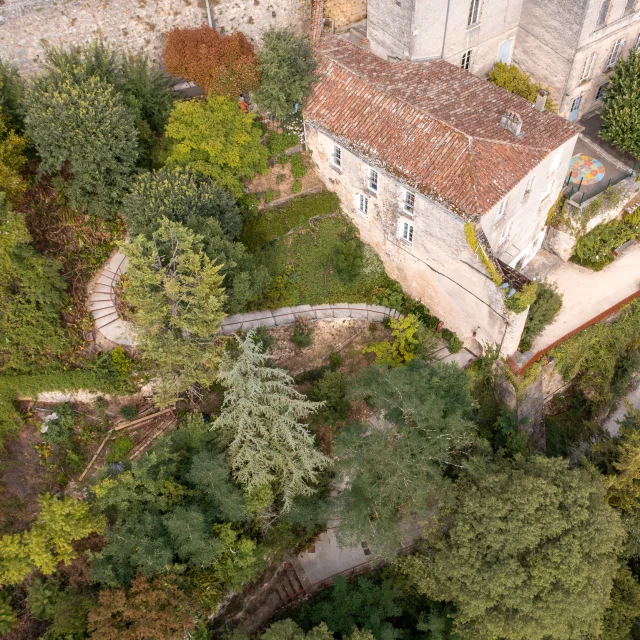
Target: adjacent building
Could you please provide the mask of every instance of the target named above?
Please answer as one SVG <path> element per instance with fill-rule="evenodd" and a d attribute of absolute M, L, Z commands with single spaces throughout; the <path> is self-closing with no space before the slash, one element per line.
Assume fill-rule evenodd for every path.
<path fill-rule="evenodd" d="M 597 107 L 602 99 L 608 76 L 618 59 L 639 44 L 640 24 L 637 0 L 367 0 L 367 35 L 372 52 L 388 60 L 427 60 L 440 58 L 480 76 L 485 76 L 497 61 L 516 64 L 544 85 L 548 85 L 561 115 L 572 120 Z"/>
<path fill-rule="evenodd" d="M 544 110 L 544 95 L 535 106 L 441 59 L 426 62 L 388 61 L 340 38 L 331 35 L 320 40 L 318 79 L 305 113 L 306 142 L 326 186 L 339 194 L 345 211 L 360 231 L 361 238 L 376 249 L 390 274 L 413 296 L 421 300 L 462 337 L 487 344 L 501 344 L 503 353 L 515 352 L 524 320 L 506 312 L 503 293 L 497 289 L 465 235 L 465 223 L 470 223 L 493 261 L 506 272 L 522 267 L 537 254 L 545 237 L 547 212 L 561 189 L 579 131 L 576 126 Z"/>

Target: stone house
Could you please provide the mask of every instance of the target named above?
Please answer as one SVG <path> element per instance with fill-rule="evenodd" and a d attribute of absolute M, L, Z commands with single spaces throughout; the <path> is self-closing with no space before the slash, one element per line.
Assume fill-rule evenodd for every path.
<path fill-rule="evenodd" d="M 324 37 L 316 47 L 320 58 L 317 83 L 305 112 L 306 142 L 325 185 L 339 195 L 345 212 L 358 228 L 362 239 L 377 250 L 391 276 L 463 338 L 501 346 L 505 355 L 516 351 L 526 315 L 514 316 L 505 309 L 503 293 L 498 290 L 465 236 L 465 222 L 472 223 L 487 255 L 508 275 L 534 258 L 545 237 L 547 212 L 561 189 L 580 128 L 544 110 L 542 98 L 536 106 L 440 59 L 424 63 L 388 62 L 336 36 Z"/>
<path fill-rule="evenodd" d="M 639 44 L 640 30 L 638 0 L 401 0 L 368 0 L 367 35 L 372 52 L 387 59 L 425 60 L 439 58 L 484 77 L 497 61 L 516 64 L 545 86 L 549 85 L 553 99 L 559 104 L 559 114 L 572 120 L 599 106 L 609 74 L 618 59 Z"/>

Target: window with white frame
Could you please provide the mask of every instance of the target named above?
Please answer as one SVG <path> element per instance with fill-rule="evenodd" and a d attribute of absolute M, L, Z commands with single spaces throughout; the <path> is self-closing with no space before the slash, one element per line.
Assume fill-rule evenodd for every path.
<path fill-rule="evenodd" d="M 373 192 L 378 192 L 378 172 L 370 167 L 368 177 L 368 188 Z"/>
<path fill-rule="evenodd" d="M 610 5 L 610 0 L 603 0 L 601 5 L 599 14 L 597 19 L 596 28 L 599 28 L 605 25 L 608 16 Z"/>
<path fill-rule="evenodd" d="M 618 39 L 613 45 L 607 64 L 607 68 L 611 68 L 615 66 L 622 52 L 624 44 L 624 39 Z"/>
<path fill-rule="evenodd" d="M 602 101 L 604 98 L 605 92 L 609 84 L 610 83 L 606 83 L 602 85 L 598 88 L 598 89 L 595 97 L 596 101 Z"/>
<path fill-rule="evenodd" d="M 331 161 L 334 166 L 338 168 L 342 168 L 342 156 L 341 154 L 342 150 L 338 145 L 333 145 L 333 148 L 331 157 Z"/>
<path fill-rule="evenodd" d="M 405 190 L 404 194 L 403 205 L 403 210 L 409 214 L 413 215 L 415 208 L 415 194 L 409 190 Z"/>
<path fill-rule="evenodd" d="M 597 56 L 597 52 L 592 52 L 586 57 L 581 78 L 581 82 L 585 82 L 591 79 L 592 74 L 595 63 Z"/>
<path fill-rule="evenodd" d="M 469 51 L 464 52 L 462 56 L 461 67 L 463 69 L 469 71 L 471 66 L 471 60 L 472 50 L 467 50 Z"/>
<path fill-rule="evenodd" d="M 368 198 L 362 194 L 358 194 L 357 199 L 357 205 L 358 209 L 364 216 L 368 216 Z"/>
<path fill-rule="evenodd" d="M 506 200 L 502 200 L 499 205 L 494 222 L 495 223 L 497 223 L 504 216 L 506 207 Z"/>
<path fill-rule="evenodd" d="M 504 226 L 501 232 L 499 240 L 499 246 L 503 245 L 505 243 L 509 236 L 511 227 L 510 223 Z"/>
<path fill-rule="evenodd" d="M 626 16 L 629 15 L 634 12 L 636 3 L 637 0 L 627 0 L 627 5 L 626 3 L 624 15 Z"/>
<path fill-rule="evenodd" d="M 525 186 L 525 190 L 524 195 L 525 199 L 531 193 L 535 178 L 535 175 L 531 175 L 533 176 L 530 176 Z"/>
<path fill-rule="evenodd" d="M 400 221 L 399 228 L 399 234 L 400 238 L 409 243 L 413 243 L 414 233 L 414 225 L 409 222 L 405 221 Z"/>
<path fill-rule="evenodd" d="M 468 26 L 472 26 L 478 24 L 480 16 L 480 6 L 481 0 L 471 0 L 469 13 Z"/>

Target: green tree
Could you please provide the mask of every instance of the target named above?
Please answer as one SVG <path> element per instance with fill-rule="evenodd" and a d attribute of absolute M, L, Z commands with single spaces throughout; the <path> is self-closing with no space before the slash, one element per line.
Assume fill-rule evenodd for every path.
<path fill-rule="evenodd" d="M 99 593 L 99 605 L 89 613 L 89 631 L 91 640 L 182 640 L 195 626 L 194 613 L 185 594 L 176 584 L 176 577 L 169 575 L 150 582 L 143 576 L 137 576 L 130 589 L 105 590 Z"/>
<path fill-rule="evenodd" d="M 2 338 L 0 345 L 0 374 L 30 373 L 37 369 L 51 367 L 51 361 L 61 355 L 68 346 L 69 342 L 61 326 L 61 312 L 66 301 L 65 290 L 66 286 L 59 274 L 59 263 L 39 255 L 32 247 L 22 214 L 11 210 L 4 196 L 0 192 L 0 334 Z"/>
<path fill-rule="evenodd" d="M 8 634 L 13 628 L 17 622 L 17 615 L 11 605 L 10 598 L 8 594 L 0 592 L 0 635 Z"/>
<path fill-rule="evenodd" d="M 638 51 L 632 47 L 626 59 L 619 60 L 610 78 L 604 97 L 604 105 L 601 115 L 601 125 L 600 134 L 602 138 L 610 142 L 618 148 L 640 158 L 640 56 Z"/>
<path fill-rule="evenodd" d="M 235 100 L 211 94 L 206 100 L 192 100 L 175 103 L 166 130 L 170 148 L 167 162 L 169 166 L 187 166 L 211 179 L 218 185 L 238 197 L 242 195 L 243 181 L 267 170 L 268 149 L 261 142 L 261 131 L 255 124 L 253 115 L 240 111 Z"/>
<path fill-rule="evenodd" d="M 294 621 L 288 619 L 274 623 L 264 632 L 259 636 L 259 640 L 334 640 L 335 636 L 329 630 L 326 624 L 322 623 L 307 632 L 301 629 Z M 366 630 L 361 631 L 356 628 L 352 628 L 350 634 L 342 636 L 345 640 L 375 640 L 374 636 L 370 631 Z"/>
<path fill-rule="evenodd" d="M 296 496 L 313 494 L 312 484 L 317 482 L 319 472 L 330 462 L 314 447 L 314 438 L 301 422 L 320 407 L 321 403 L 311 402 L 295 390 L 293 380 L 285 371 L 267 365 L 267 357 L 254 339 L 254 331 L 250 331 L 244 341 L 239 341 L 239 356 L 234 360 L 228 357 L 220 369 L 219 380 L 226 388 L 221 414 L 212 427 L 219 435 L 225 447 L 233 476 L 250 494 L 269 484 L 282 498 L 283 511 L 289 511 Z"/>
<path fill-rule="evenodd" d="M 67 170 L 71 175 L 66 189 L 73 207 L 87 206 L 88 212 L 106 217 L 114 215 L 128 187 L 138 155 L 137 134 L 134 117 L 115 88 L 95 76 L 76 83 L 71 76 L 50 73 L 37 78 L 29 88 L 25 97 L 26 108 L 25 127 L 41 158 L 41 171 L 52 175 Z"/>
<path fill-rule="evenodd" d="M 239 235 L 242 225 L 241 215 L 235 200 L 225 191 L 216 187 L 212 181 L 187 169 L 181 168 L 165 169 L 156 172 L 142 174 L 135 182 L 131 192 L 125 199 L 122 212 L 127 220 L 131 235 L 145 234 L 149 239 L 158 228 L 162 217 L 181 223 L 202 237 L 203 250 L 212 261 L 221 265 L 221 273 L 226 294 L 225 310 L 229 313 L 238 313 L 245 310 L 248 302 L 259 297 L 268 286 L 270 279 L 267 268 L 258 264 L 242 243 L 232 241 Z"/>
<path fill-rule="evenodd" d="M 24 93 L 24 83 L 19 74 L 17 67 L 11 63 L 0 60 L 0 110 L 8 120 L 8 126 L 21 132 L 23 123 L 24 113 L 24 107 L 23 103 Z"/>
<path fill-rule="evenodd" d="M 468 418 L 473 407 L 466 373 L 451 365 L 438 364 L 432 365 L 415 360 L 406 366 L 393 368 L 375 366 L 366 369 L 353 381 L 352 398 L 365 400 L 377 411 L 373 425 L 354 423 L 341 430 L 336 442 L 338 474 L 347 486 L 336 498 L 339 516 L 338 539 L 343 545 L 354 545 L 366 540 L 375 553 L 395 555 L 401 540 L 408 538 L 404 527 L 427 526 L 435 504 L 447 495 L 450 485 L 444 474 L 459 467 L 470 452 L 479 445 L 475 426 Z"/>
<path fill-rule="evenodd" d="M 60 562 L 68 563 L 76 557 L 77 553 L 71 544 L 75 541 L 80 540 L 93 533 L 101 533 L 104 527 L 104 518 L 91 514 L 87 503 L 70 498 L 57 499 L 50 495 L 43 495 L 40 499 L 41 511 L 31 528 L 19 534 L 9 534 L 0 538 L 0 585 L 19 583 L 36 568 L 46 575 L 53 573 Z"/>
<path fill-rule="evenodd" d="M 219 350 L 218 330 L 224 317 L 223 306 L 225 297 L 221 285 L 220 266 L 212 263 L 202 250 L 201 238 L 179 223 L 163 218 L 159 228 L 149 240 L 141 236 L 122 248 L 129 259 L 126 299 L 134 308 L 134 321 L 137 339 L 143 358 L 150 366 L 158 382 L 158 394 L 156 400 L 161 407 L 173 403 L 183 392 L 193 392 L 196 385 L 207 387 L 215 380 Z"/>
<path fill-rule="evenodd" d="M 533 82 L 528 74 L 514 65 L 506 64 L 502 62 L 497 62 L 489 73 L 488 80 L 494 84 L 524 98 L 530 102 L 535 102 L 542 86 L 538 83 Z M 557 113 L 557 106 L 550 97 L 547 97 L 546 106 L 546 110 Z"/>
<path fill-rule="evenodd" d="M 26 187 L 25 182 L 20 172 L 23 166 L 26 162 L 24 151 L 26 147 L 26 139 L 18 135 L 11 129 L 7 127 L 4 116 L 4 112 L 0 108 L 0 192 L 5 192 L 9 200 L 15 202 L 24 191 Z"/>
<path fill-rule="evenodd" d="M 620 565 L 614 579 L 610 603 L 604 615 L 604 621 L 603 640 L 628 640 L 633 637 L 631 633 L 635 623 L 640 619 L 640 586 L 627 566 Z"/>
<path fill-rule="evenodd" d="M 271 29 L 263 35 L 263 45 L 258 57 L 261 76 L 261 84 L 256 96 L 256 102 L 261 110 L 271 112 L 277 119 L 284 119 L 293 114 L 297 107 L 300 112 L 310 92 L 310 86 L 313 81 L 316 65 L 310 41 L 305 37 L 297 35 L 289 29 Z"/>
<path fill-rule="evenodd" d="M 424 552 L 402 561 L 402 569 L 410 585 L 430 598 L 455 602 L 457 608 L 454 629 L 463 639 L 541 640 L 545 639 L 570 640 L 599 636 L 618 563 L 616 556 L 621 547 L 623 532 L 618 514 L 606 504 L 604 483 L 595 469 L 571 469 L 563 459 L 534 458 L 483 466 L 456 483 L 456 499 L 439 539 L 432 539 Z"/>

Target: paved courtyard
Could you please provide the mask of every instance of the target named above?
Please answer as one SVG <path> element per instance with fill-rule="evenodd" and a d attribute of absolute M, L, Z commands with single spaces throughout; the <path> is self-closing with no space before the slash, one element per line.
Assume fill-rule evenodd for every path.
<path fill-rule="evenodd" d="M 563 305 L 554 322 L 546 327 L 542 334 L 534 340 L 531 351 L 535 353 L 542 351 L 571 332 L 640 290 L 640 245 L 637 245 L 598 273 L 570 262 L 565 262 L 556 256 L 546 251 L 541 251 L 529 264 L 524 271 L 528 277 L 556 283 L 559 291 L 563 296 Z"/>

